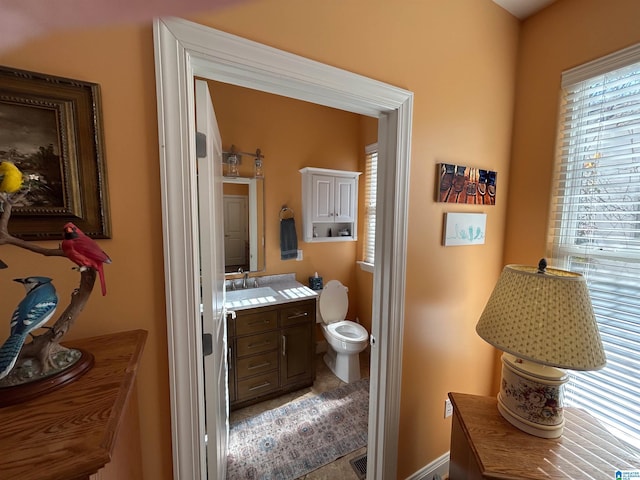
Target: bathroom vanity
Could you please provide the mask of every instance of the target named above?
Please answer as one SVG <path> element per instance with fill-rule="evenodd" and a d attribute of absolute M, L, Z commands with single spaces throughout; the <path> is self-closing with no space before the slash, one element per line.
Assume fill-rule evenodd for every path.
<path fill-rule="evenodd" d="M 227 317 L 227 326 L 230 410 L 236 409 L 312 385 L 315 377 L 314 363 L 316 310 L 316 292 L 294 281 L 274 283 L 269 286 L 228 293 L 227 309 L 231 312 Z"/>

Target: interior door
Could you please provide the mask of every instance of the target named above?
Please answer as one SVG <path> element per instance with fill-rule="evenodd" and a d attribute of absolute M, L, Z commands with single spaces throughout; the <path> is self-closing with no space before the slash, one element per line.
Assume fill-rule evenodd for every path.
<path fill-rule="evenodd" d="M 224 308 L 224 242 L 222 200 L 222 149 L 220 136 L 207 83 L 200 80 L 195 80 L 197 145 L 198 159 L 198 224 L 200 232 L 200 253 L 201 280 L 203 348 L 206 428 L 207 478 L 211 480 L 224 480 L 226 476 L 226 460 L 228 444 L 228 405 L 226 325 L 226 312 Z"/>
<path fill-rule="evenodd" d="M 224 195 L 223 203 L 224 213 L 224 245 L 225 265 L 230 266 L 242 266 L 244 270 L 249 270 L 247 256 L 249 243 L 248 224 L 248 197 L 240 195 Z"/>

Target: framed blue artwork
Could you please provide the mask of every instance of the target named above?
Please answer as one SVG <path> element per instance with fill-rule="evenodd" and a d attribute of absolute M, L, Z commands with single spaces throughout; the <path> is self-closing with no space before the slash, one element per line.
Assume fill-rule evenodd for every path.
<path fill-rule="evenodd" d="M 485 243 L 486 217 L 486 213 L 445 213 L 443 240 L 444 246 L 480 245 Z"/>

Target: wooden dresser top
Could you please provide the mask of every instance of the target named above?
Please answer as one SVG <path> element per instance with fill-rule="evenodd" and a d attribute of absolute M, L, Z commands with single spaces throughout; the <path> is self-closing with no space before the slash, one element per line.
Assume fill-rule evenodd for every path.
<path fill-rule="evenodd" d="M 148 332 L 141 330 L 136 330 L 63 343 L 67 346 L 84 349 L 95 356 L 95 365 L 77 380 L 54 391 L 23 403 L 0 408 L 0 479 L 33 480 L 87 478 L 109 462 L 122 415 L 134 385 L 137 368 Z"/>
<path fill-rule="evenodd" d="M 582 409 L 564 408 L 565 424 L 563 436 L 555 439 L 538 438 L 521 431 L 510 424 L 498 412 L 496 398 L 456 393 L 449 393 L 455 412 L 484 478 L 507 479 L 556 479 L 615 480 L 615 471 L 640 469 L 640 458 L 627 449 L 594 418 Z"/>

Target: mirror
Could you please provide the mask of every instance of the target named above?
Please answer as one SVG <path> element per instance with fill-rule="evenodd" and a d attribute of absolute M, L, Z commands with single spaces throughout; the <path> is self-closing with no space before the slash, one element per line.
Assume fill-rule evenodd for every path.
<path fill-rule="evenodd" d="M 264 213 L 264 178 L 224 177 L 223 182 L 224 245 L 225 259 L 225 273 L 237 273 L 240 268 L 245 272 L 257 272 L 265 270 Z"/>

